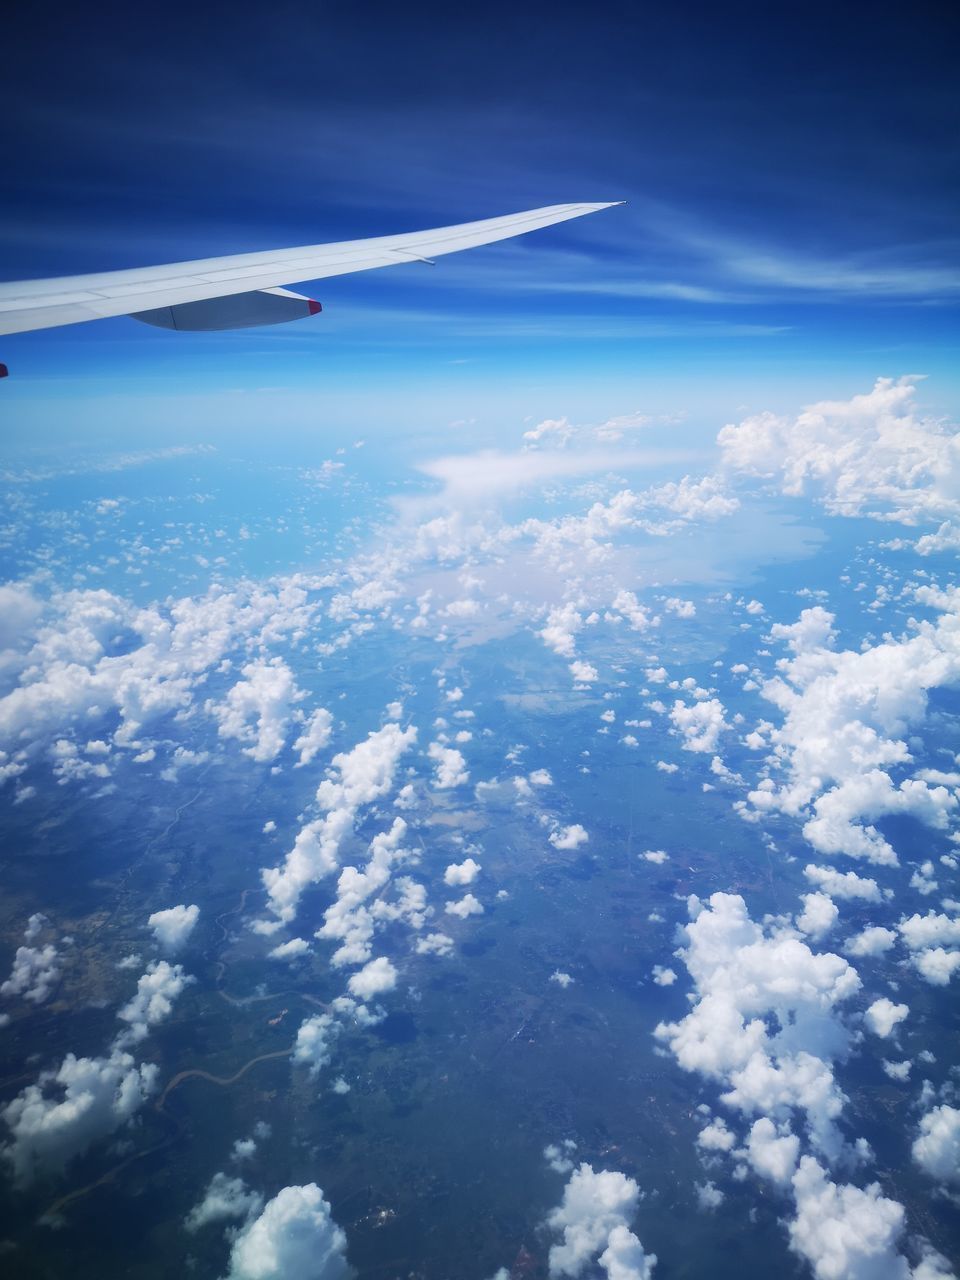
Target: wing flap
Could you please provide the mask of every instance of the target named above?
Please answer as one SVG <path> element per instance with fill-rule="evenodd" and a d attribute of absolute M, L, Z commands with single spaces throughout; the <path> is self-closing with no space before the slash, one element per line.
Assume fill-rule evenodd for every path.
<path fill-rule="evenodd" d="M 512 237 L 610 207 L 612 203 L 555 205 L 507 216 L 401 235 L 240 255 L 93 275 L 0 284 L 0 335 L 168 308 L 340 275 L 433 258 Z"/>

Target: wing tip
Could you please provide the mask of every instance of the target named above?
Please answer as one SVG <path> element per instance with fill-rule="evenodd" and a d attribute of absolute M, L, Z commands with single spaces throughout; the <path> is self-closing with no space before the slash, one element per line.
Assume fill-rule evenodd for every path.
<path fill-rule="evenodd" d="M 566 207 L 578 210 L 573 216 L 581 216 L 628 204 L 628 200 L 615 200 L 617 201 L 597 202 L 590 203 L 586 202 L 575 205 Z"/>

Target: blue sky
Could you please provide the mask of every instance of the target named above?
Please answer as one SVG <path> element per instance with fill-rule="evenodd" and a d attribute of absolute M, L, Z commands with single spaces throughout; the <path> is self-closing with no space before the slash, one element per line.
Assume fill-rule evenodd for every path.
<path fill-rule="evenodd" d="M 413 229 L 570 200 L 628 199 L 627 207 L 449 260 L 328 281 L 317 289 L 326 311 L 317 321 L 231 335 L 170 335 L 121 319 L 4 340 L 1 354 L 15 374 L 4 388 L 11 443 L 34 442 L 37 430 L 96 439 L 132 430 L 179 439 L 258 429 L 268 415 L 297 432 L 334 419 L 352 431 L 444 430 L 449 420 L 475 417 L 478 439 L 493 439 L 525 417 L 566 414 L 586 420 L 624 411 L 681 412 L 710 430 L 745 408 L 789 409 L 806 400 L 867 390 L 877 376 L 926 372 L 925 401 L 938 412 L 958 411 L 958 113 L 952 61 L 958 22 L 939 5 L 806 7 L 779 11 L 757 4 L 661 6 L 607 2 L 595 7 L 491 4 L 472 12 L 421 5 L 140 6 L 20 13 L 4 26 L 9 59 L 0 107 L 18 126 L 6 144 L 0 234 L 0 277 L 9 279 L 107 269 Z"/>

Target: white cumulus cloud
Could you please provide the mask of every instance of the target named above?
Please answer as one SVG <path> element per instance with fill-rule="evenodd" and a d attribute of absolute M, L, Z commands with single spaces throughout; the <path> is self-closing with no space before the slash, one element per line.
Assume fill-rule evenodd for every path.
<path fill-rule="evenodd" d="M 723 704 L 715 697 L 688 705 L 677 699 L 670 713 L 670 720 L 683 738 L 683 749 L 694 752 L 715 753 L 721 732 L 729 727 L 725 719 Z"/>
<path fill-rule="evenodd" d="M 0 994 L 7 996 L 21 996 L 39 1005 L 47 999 L 60 977 L 59 954 L 55 945 L 49 943 L 41 947 L 24 945 L 17 948 L 10 975 L 0 986 Z M 39 914 L 31 916 L 24 936 L 28 943 L 34 940 L 46 922 L 46 918 Z"/>
<path fill-rule="evenodd" d="M 956 433 L 938 420 L 921 417 L 915 405 L 915 377 L 879 378 L 871 391 L 844 401 L 824 401 L 811 405 L 793 419 L 764 412 L 723 428 L 718 437 L 725 470 L 769 478 L 788 496 L 808 493 L 820 500 L 831 514 L 845 516 L 876 514 L 910 524 L 960 513 L 957 478 L 960 451 Z"/>
<path fill-rule="evenodd" d="M 834 1157 L 843 1147 L 836 1125 L 845 1100 L 833 1074 L 832 1057 L 844 1051 L 849 1037 L 834 1010 L 859 990 L 861 980 L 845 959 L 832 953 L 815 954 L 792 930 L 774 927 L 769 933 L 751 920 L 741 896 L 715 893 L 705 909 L 694 903 L 695 918 L 685 927 L 686 945 L 680 953 L 695 983 L 697 998 L 689 1014 L 681 1022 L 657 1026 L 656 1036 L 670 1046 L 682 1068 L 719 1080 L 727 1089 L 722 1100 L 730 1107 L 788 1122 L 794 1110 L 804 1115 L 813 1144 Z"/>
<path fill-rule="evenodd" d="M 187 1215 L 184 1224 L 187 1230 L 194 1233 L 206 1225 L 238 1219 L 245 1219 L 259 1212 L 263 1205 L 263 1196 L 249 1189 L 241 1178 L 229 1176 L 222 1172 L 217 1172 L 210 1181 L 200 1202 L 193 1207 Z"/>
<path fill-rule="evenodd" d="M 909 1007 L 905 1004 L 896 1004 L 884 996 L 870 1004 L 864 1015 L 867 1025 L 872 1032 L 883 1039 L 889 1037 L 897 1025 L 909 1015 Z"/>
<path fill-rule="evenodd" d="M 235 1237 L 231 1250 L 226 1280 L 331 1280 L 344 1280 L 350 1274 L 346 1258 L 346 1236 L 332 1219 L 330 1206 L 317 1184 L 284 1187 L 274 1198 L 268 1201 L 260 1214 L 245 1225 Z"/>
<path fill-rule="evenodd" d="M 119 1043 L 126 1044 L 138 1042 L 147 1036 L 149 1028 L 167 1018 L 172 1011 L 173 1003 L 187 985 L 192 984 L 196 979 L 185 973 L 181 965 L 172 965 L 165 960 L 151 962 L 138 980 L 137 992 L 127 1004 L 120 1009 L 117 1016 L 129 1025 L 129 1031 L 121 1035 Z"/>
<path fill-rule="evenodd" d="M 43 1072 L 36 1083 L 26 1087 L 0 1112 L 11 1133 L 11 1141 L 0 1150 L 19 1184 L 26 1185 L 41 1173 L 57 1172 L 96 1141 L 114 1131 L 136 1113 L 156 1087 L 157 1068 L 153 1063 L 136 1066 L 131 1056 L 115 1047 L 107 1057 L 85 1058 L 68 1053 L 58 1069 Z"/>
<path fill-rule="evenodd" d="M 299 754 L 298 766 L 302 766 L 311 763 L 316 756 L 329 742 L 332 731 L 333 717 L 327 709 L 319 706 L 305 722 L 300 734 L 293 743 L 293 750 Z"/>
<path fill-rule="evenodd" d="M 804 905 L 803 911 L 797 918 L 797 926 L 800 931 L 814 939 L 822 938 L 835 924 L 839 915 L 838 909 L 830 897 L 823 893 L 818 892 L 802 895 L 801 900 Z"/>
<path fill-rule="evenodd" d="M 447 913 L 463 919 L 468 917 L 485 913 L 482 903 L 471 892 L 459 900 L 447 903 L 445 909 Z"/>
<path fill-rule="evenodd" d="M 849 955 L 856 957 L 873 956 L 882 954 L 896 944 L 896 932 L 881 926 L 868 926 L 859 933 L 848 939 L 844 945 L 844 951 Z"/>
<path fill-rule="evenodd" d="M 455 748 L 445 747 L 439 743 L 435 742 L 429 745 L 428 756 L 435 762 L 434 783 L 435 787 L 442 790 L 455 788 L 466 783 L 470 779 L 463 754 Z"/>
<path fill-rule="evenodd" d="M 392 722 L 373 732 L 349 752 L 335 754 L 326 778 L 318 785 L 316 801 L 326 811 L 323 817 L 307 822 L 300 830 L 281 867 L 263 869 L 261 874 L 276 921 L 266 926 L 267 930 L 294 919 L 303 889 L 333 872 L 337 868 L 340 843 L 352 829 L 358 809 L 383 797 L 390 790 L 400 758 L 416 739 L 416 729 L 412 726 L 402 731 L 398 724 Z"/>
<path fill-rule="evenodd" d="M 808 1262 L 816 1280 L 910 1280 L 911 1270 L 907 1260 L 897 1252 L 897 1244 L 902 1234 L 905 1214 L 902 1205 L 882 1195 L 879 1185 L 875 1183 L 863 1189 L 854 1185 L 833 1183 L 819 1162 L 809 1156 L 803 1156 L 792 1181 L 796 1204 L 796 1218 L 788 1224 L 791 1248 Z"/>
<path fill-rule="evenodd" d="M 854 871 L 840 872 L 832 868 L 808 864 L 804 869 L 805 877 L 831 898 L 879 902 L 881 898 L 879 887 L 875 880 L 858 876 Z"/>
<path fill-rule="evenodd" d="M 451 864 L 447 866 L 444 875 L 444 883 L 449 886 L 463 886 L 471 884 L 476 878 L 482 868 L 473 858 L 469 857 L 461 864 Z"/>
<path fill-rule="evenodd" d="M 935 1107 L 921 1117 L 919 1135 L 912 1145 L 913 1160 L 930 1176 L 944 1183 L 960 1183 L 960 1109 L 945 1104 Z"/>
<path fill-rule="evenodd" d="M 156 941 L 169 955 L 175 953 L 185 944 L 196 925 L 199 917 L 199 908 L 196 904 L 188 905 L 182 904 L 155 912 L 148 917 L 147 925 L 153 930 Z"/>
<path fill-rule="evenodd" d="M 330 1014 L 322 1013 L 311 1016 L 300 1024 L 291 1060 L 294 1064 L 308 1066 L 311 1078 L 316 1078 L 322 1068 L 328 1064 L 332 1055 L 332 1044 L 340 1030 L 340 1025 Z"/>
<path fill-rule="evenodd" d="M 394 965 L 386 957 L 379 957 L 370 961 L 349 979 L 348 986 L 350 993 L 362 1001 L 366 1001 L 395 988 L 399 975 Z"/>
<path fill-rule="evenodd" d="M 559 828 L 551 833 L 548 837 L 550 843 L 558 850 L 573 850 L 589 840 L 589 835 L 581 824 L 573 824 L 564 828 Z"/>
<path fill-rule="evenodd" d="M 296 937 L 275 947 L 268 952 L 268 956 L 273 959 L 284 960 L 296 959 L 308 953 L 310 949 L 309 943 L 303 938 Z"/>
<path fill-rule="evenodd" d="M 259 659 L 242 667 L 242 679 L 232 686 L 221 703 L 209 702 L 206 708 L 218 722 L 220 737 L 241 741 L 243 753 L 258 762 L 268 762 L 276 758 L 284 745 L 292 704 L 305 696 L 297 687 L 292 670 L 282 659 L 276 658 L 269 660 Z"/>
<path fill-rule="evenodd" d="M 582 1163 L 571 1175 L 565 1188 L 561 1204 L 548 1215 L 547 1224 L 553 1231 L 562 1233 L 562 1241 L 553 1245 L 549 1253 L 549 1272 L 551 1277 L 579 1277 L 593 1260 L 598 1260 L 606 1272 L 609 1280 L 651 1280 L 656 1256 L 645 1254 L 638 1239 L 629 1229 L 640 1198 L 639 1187 L 635 1181 L 616 1171 L 595 1171 L 590 1164 Z"/>
<path fill-rule="evenodd" d="M 938 829 L 946 826 L 958 802 L 944 785 L 932 785 L 918 775 L 894 781 L 890 771 L 910 766 L 912 758 L 904 734 L 925 717 L 928 690 L 960 682 L 960 594 L 930 599 L 942 612 L 938 622 L 921 622 L 907 638 L 886 637 L 882 642 L 859 650 L 836 651 L 832 639 L 833 616 L 819 607 L 802 612 L 799 624 L 772 629 L 794 649 L 794 657 L 779 662 L 780 674 L 762 686 L 763 695 L 783 711 L 783 724 L 771 731 L 771 740 L 785 775 L 779 788 L 774 777 L 764 779 L 749 795 L 749 803 L 760 812 L 778 810 L 802 819 L 805 838 L 821 853 L 862 858 L 879 865 L 897 865 L 896 853 L 873 823 L 888 814 L 907 814 Z"/>

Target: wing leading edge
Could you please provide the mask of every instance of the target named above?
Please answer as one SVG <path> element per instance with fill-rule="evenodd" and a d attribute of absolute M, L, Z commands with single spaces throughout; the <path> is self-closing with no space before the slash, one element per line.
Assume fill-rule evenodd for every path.
<path fill-rule="evenodd" d="M 168 328 L 230 328 L 230 316 L 244 317 L 236 327 L 290 319 L 319 310 L 318 304 L 277 287 L 433 258 L 506 239 L 623 203 L 619 202 L 555 205 L 516 214 L 407 234 L 208 259 L 176 264 L 87 275 L 0 284 L 0 336 L 128 314 Z M 217 304 L 214 300 L 234 298 L 244 295 L 235 305 Z"/>

